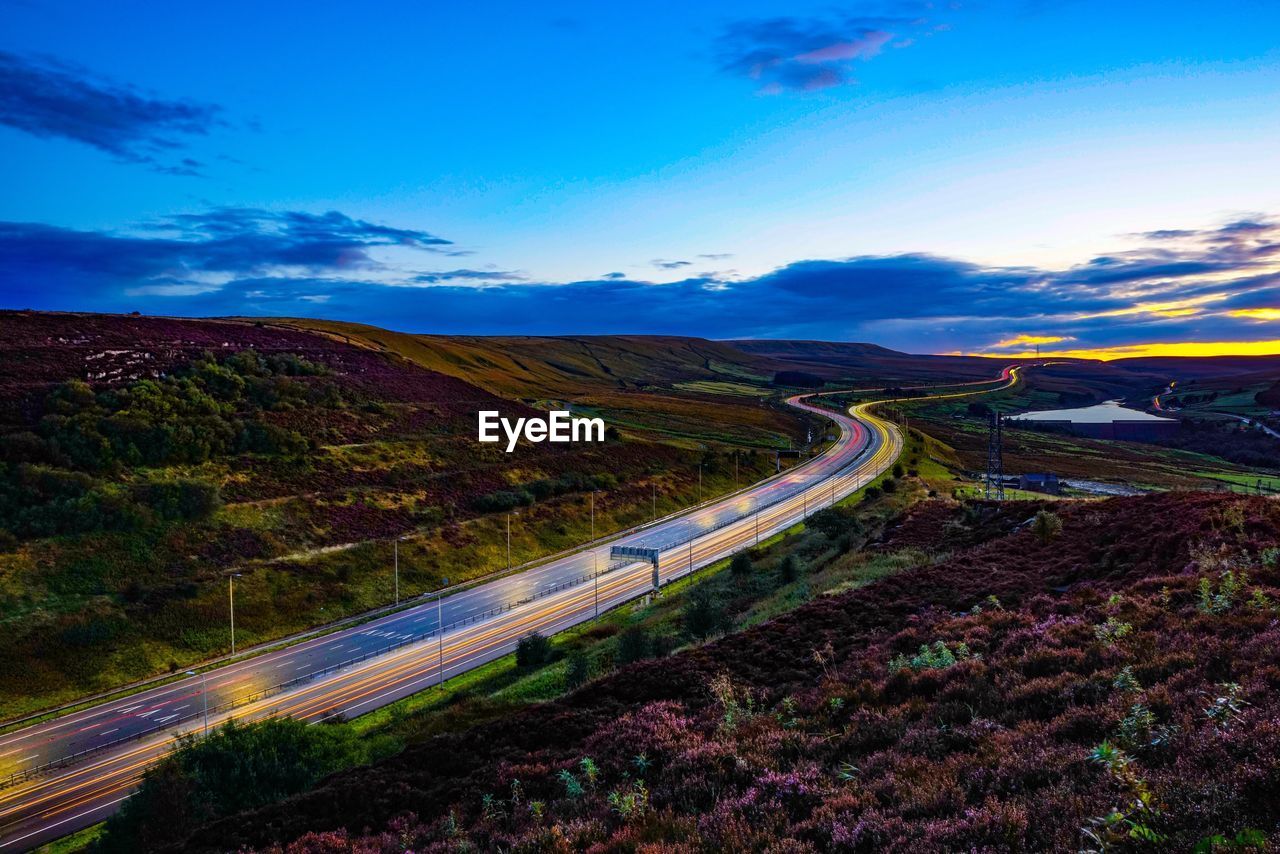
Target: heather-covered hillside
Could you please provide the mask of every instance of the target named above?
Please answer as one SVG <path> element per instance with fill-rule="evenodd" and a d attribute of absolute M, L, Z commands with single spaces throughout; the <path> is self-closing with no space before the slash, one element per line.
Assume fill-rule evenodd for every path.
<path fill-rule="evenodd" d="M 187 845 L 187 850 L 229 850 L 244 845 L 301 852 L 417 850 L 632 850 L 652 846 L 689 850 L 1091 850 L 1105 848 L 1189 849 L 1209 837 L 1275 843 L 1280 813 L 1280 670 L 1277 666 L 1280 506 L 1267 499 L 1172 493 L 1059 506 L 1062 525 L 1007 525 L 1019 506 L 1010 504 L 978 525 L 995 538 L 849 593 L 825 597 L 748 632 L 602 678 L 566 698 L 456 736 L 437 737 L 383 763 L 339 775 L 310 795 L 208 827 Z"/>
<path fill-rule="evenodd" d="M 3 311 L 0 320 L 0 642 L 11 652 L 0 660 L 0 718 L 29 711 L 219 655 L 230 649 L 225 572 L 242 573 L 235 596 L 239 648 L 391 602 L 393 540 L 400 536 L 400 590 L 410 596 L 505 567 L 506 511 L 517 510 L 510 555 L 516 563 L 580 544 L 590 537 L 590 493 L 595 490 L 596 533 L 611 531 L 692 504 L 702 492 L 709 497 L 773 471 L 773 456 L 734 444 L 734 436 L 780 444 L 805 436 L 803 419 L 760 404 L 702 408 L 701 425 L 723 442 L 695 444 L 617 422 L 606 443 L 520 445 L 513 454 L 476 442 L 476 410 L 497 408 L 509 416 L 532 414 L 533 409 L 392 352 L 301 329 L 263 322 Z M 761 427 L 743 430 L 735 412 L 748 410 Z M 696 395 L 681 405 L 698 409 Z"/>

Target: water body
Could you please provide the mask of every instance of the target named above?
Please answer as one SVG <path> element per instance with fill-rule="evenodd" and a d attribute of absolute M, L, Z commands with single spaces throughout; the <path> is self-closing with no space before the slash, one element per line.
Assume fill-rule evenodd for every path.
<path fill-rule="evenodd" d="M 1117 421 L 1135 421 L 1170 422 L 1176 420 L 1158 416 L 1123 406 L 1119 400 L 1113 400 L 1088 407 L 1030 412 L 1009 417 L 1016 420 L 1086 423 L 1109 423 Z"/>

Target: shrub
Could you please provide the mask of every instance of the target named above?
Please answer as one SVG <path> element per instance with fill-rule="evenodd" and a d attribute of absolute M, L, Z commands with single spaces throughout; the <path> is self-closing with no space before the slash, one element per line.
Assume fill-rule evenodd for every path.
<path fill-rule="evenodd" d="M 880 488 L 883 493 L 888 494 L 892 494 L 896 492 L 898 487 L 897 481 L 892 477 L 887 477 L 881 483 Z"/>
<path fill-rule="evenodd" d="M 796 555 L 792 554 L 786 557 L 782 562 L 779 568 L 780 584 L 789 584 L 794 582 L 803 574 L 804 569 L 799 559 Z"/>
<path fill-rule="evenodd" d="M 160 518 L 167 520 L 199 520 L 209 518 L 222 504 L 218 485 L 191 479 L 181 479 L 172 481 L 150 483 L 137 488 L 136 497 Z"/>
<path fill-rule="evenodd" d="M 873 485 L 865 488 L 863 498 L 863 502 L 871 502 L 879 498 L 881 494 L 881 489 L 878 487 Z"/>
<path fill-rule="evenodd" d="M 894 656 L 889 663 L 890 670 L 912 669 L 917 671 L 928 669 L 944 669 L 953 665 L 959 661 L 975 657 L 964 642 L 959 642 L 949 645 L 940 640 L 930 644 L 921 645 L 918 652 L 911 657 L 901 654 Z"/>
<path fill-rule="evenodd" d="M 903 466 L 899 463 L 895 463 L 892 469 L 892 474 L 894 478 L 901 479 L 905 474 Z"/>
<path fill-rule="evenodd" d="M 585 653 L 580 650 L 576 650 L 569 655 L 566 663 L 564 677 L 565 688 L 571 690 L 583 686 L 591 677 L 591 662 Z"/>
<path fill-rule="evenodd" d="M 197 826 L 226 815 L 245 811 L 310 789 L 322 778 L 342 768 L 367 762 L 395 748 L 391 741 L 367 741 L 344 725 L 314 726 L 287 717 L 246 725 L 230 722 L 202 741 L 190 735 L 180 738 L 177 750 L 145 774 L 140 788 L 107 823 L 97 849 L 102 852 L 135 852 L 180 844 Z"/>
<path fill-rule="evenodd" d="M 1062 520 L 1058 515 L 1047 510 L 1041 510 L 1034 516 L 1031 526 L 1032 533 L 1042 544 L 1046 544 L 1060 534 L 1062 529 Z"/>
<path fill-rule="evenodd" d="M 752 572 L 753 566 L 753 561 L 751 556 L 748 552 L 744 551 L 735 554 L 730 563 L 730 571 L 733 575 L 741 577 L 748 575 Z"/>
<path fill-rule="evenodd" d="M 691 592 L 683 608 L 683 621 L 687 632 L 695 638 L 704 639 L 722 629 L 725 619 L 724 608 L 708 589 L 700 587 Z"/>
<path fill-rule="evenodd" d="M 630 626 L 620 634 L 618 639 L 617 658 L 618 665 L 624 665 L 643 660 L 651 656 L 652 646 L 649 634 L 643 626 Z"/>
<path fill-rule="evenodd" d="M 552 646 L 550 640 L 537 632 L 533 632 L 518 640 L 516 652 L 516 663 L 518 667 L 526 669 L 539 667 L 549 662 L 552 656 Z"/>

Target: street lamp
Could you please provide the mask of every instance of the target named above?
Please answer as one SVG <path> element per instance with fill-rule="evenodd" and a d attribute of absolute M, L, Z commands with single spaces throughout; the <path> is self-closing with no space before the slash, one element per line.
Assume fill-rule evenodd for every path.
<path fill-rule="evenodd" d="M 404 535 L 396 538 L 393 544 L 394 552 L 394 601 L 398 606 L 399 598 L 398 563 L 398 543 L 407 539 Z"/>
<path fill-rule="evenodd" d="M 229 589 L 229 611 L 230 625 L 231 653 L 233 657 L 236 653 L 235 640 L 234 605 L 234 578 L 241 577 L 241 573 L 232 573 L 228 575 Z"/>
<path fill-rule="evenodd" d="M 203 732 L 206 737 L 208 734 L 208 726 L 209 722 L 208 713 L 207 680 L 207 672 L 201 672 L 201 690 L 203 705 Z M 188 670 L 185 675 L 192 676 L 198 675 L 193 671 Z"/>
<path fill-rule="evenodd" d="M 446 577 L 442 579 L 443 585 L 437 597 L 438 647 L 439 686 L 443 686 L 444 676 L 443 640 L 444 628 L 442 613 L 442 605 L 443 593 L 450 581 Z"/>
<path fill-rule="evenodd" d="M 508 511 L 506 519 L 506 541 L 507 563 L 507 568 L 511 569 L 511 519 L 512 513 Z"/>
<path fill-rule="evenodd" d="M 595 538 L 594 501 L 597 490 L 593 490 L 590 496 L 590 507 L 591 529 L 591 541 L 594 542 Z"/>
<path fill-rule="evenodd" d="M 702 463 L 699 463 L 698 470 L 698 503 L 701 504 L 703 499 L 702 478 L 702 470 L 703 468 Z"/>

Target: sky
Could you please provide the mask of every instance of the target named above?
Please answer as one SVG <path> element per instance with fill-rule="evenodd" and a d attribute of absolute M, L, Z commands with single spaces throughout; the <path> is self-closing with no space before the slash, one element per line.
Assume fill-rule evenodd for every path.
<path fill-rule="evenodd" d="M 0 2 L 0 307 L 196 316 L 306 316 L 358 321 L 411 332 L 486 334 L 638 333 L 866 341 L 913 352 L 1086 355 L 1280 353 L 1280 3 L 1263 0 L 1095 2 L 1091 0 L 990 0 L 952 3 L 660 2 L 641 3 L 227 2 Z"/>

